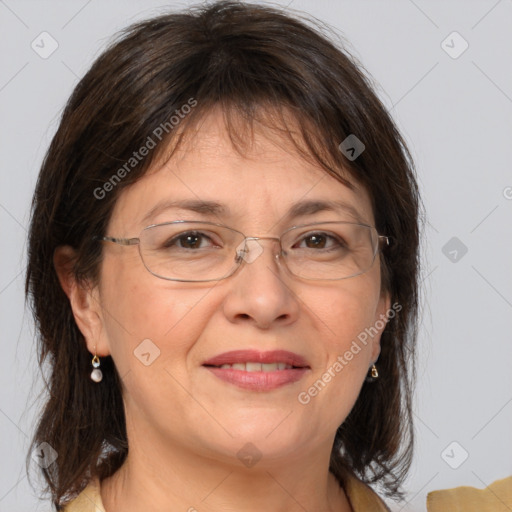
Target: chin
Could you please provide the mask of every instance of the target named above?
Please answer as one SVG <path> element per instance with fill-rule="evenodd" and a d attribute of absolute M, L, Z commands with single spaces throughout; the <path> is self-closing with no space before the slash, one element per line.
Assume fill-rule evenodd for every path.
<path fill-rule="evenodd" d="M 233 437 L 229 438 L 223 435 L 219 448 L 237 452 L 247 445 L 252 445 L 266 457 L 276 458 L 283 457 L 296 451 L 297 447 L 313 437 L 307 429 L 307 425 L 296 425 L 289 421 L 293 415 L 288 412 L 284 415 L 282 411 L 278 414 L 255 417 L 249 421 L 246 417 L 243 422 L 222 423 Z"/>

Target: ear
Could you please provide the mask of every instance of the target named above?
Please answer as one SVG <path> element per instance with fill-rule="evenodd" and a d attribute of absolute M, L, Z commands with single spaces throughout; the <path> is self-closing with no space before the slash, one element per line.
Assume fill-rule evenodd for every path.
<path fill-rule="evenodd" d="M 73 248 L 69 246 L 61 246 L 56 248 L 53 259 L 55 269 L 62 288 L 70 302 L 75 321 L 77 325 L 84 337 L 89 351 L 92 355 L 96 352 L 98 356 L 103 357 L 110 354 L 103 319 L 103 313 L 100 300 L 98 286 L 93 286 L 88 282 L 83 283 L 77 280 L 73 271 L 73 266 L 76 259 L 76 254 Z"/>
<path fill-rule="evenodd" d="M 372 365 L 379 358 L 381 345 L 380 344 L 381 336 L 386 326 L 389 319 L 390 313 L 396 314 L 395 309 L 391 310 L 391 299 L 388 291 L 382 291 L 377 307 L 374 322 L 374 327 L 379 331 L 373 336 L 373 341 L 371 359 Z"/>

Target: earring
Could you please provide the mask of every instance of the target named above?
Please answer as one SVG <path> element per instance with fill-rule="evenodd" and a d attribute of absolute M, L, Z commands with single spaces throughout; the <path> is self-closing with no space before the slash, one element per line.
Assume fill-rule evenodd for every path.
<path fill-rule="evenodd" d="M 377 368 L 375 364 L 374 363 L 369 371 L 370 375 L 367 376 L 365 380 L 367 382 L 374 382 L 379 376 Z"/>
<path fill-rule="evenodd" d="M 96 353 L 96 346 L 95 348 L 95 354 L 92 360 L 92 365 L 94 368 L 91 373 L 90 377 L 94 382 L 98 383 L 102 380 L 103 376 L 102 372 L 99 368 L 100 364 L 100 362 L 99 358 Z"/>

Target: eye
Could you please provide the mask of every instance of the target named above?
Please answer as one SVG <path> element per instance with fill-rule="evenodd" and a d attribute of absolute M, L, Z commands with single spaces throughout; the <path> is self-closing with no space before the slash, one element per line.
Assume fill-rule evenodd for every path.
<path fill-rule="evenodd" d="M 294 245 L 293 248 L 322 249 L 329 249 L 348 248 L 347 244 L 343 240 L 337 236 L 328 234 L 323 232 L 319 232 L 315 233 L 310 233 L 302 237 L 297 244 Z"/>
<path fill-rule="evenodd" d="M 172 248 L 174 247 L 184 249 L 200 249 L 214 245 L 212 238 L 204 233 L 196 231 L 191 231 L 182 233 L 169 239 L 163 244 L 163 248 Z"/>

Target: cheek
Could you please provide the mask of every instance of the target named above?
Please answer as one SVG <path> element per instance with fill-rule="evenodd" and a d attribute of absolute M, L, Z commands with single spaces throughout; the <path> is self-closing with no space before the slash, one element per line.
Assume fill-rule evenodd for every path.
<path fill-rule="evenodd" d="M 350 348 L 352 341 L 357 340 L 358 336 L 375 323 L 379 291 L 374 285 L 372 280 L 360 279 L 358 283 L 355 279 L 351 284 L 347 281 L 335 287 L 315 291 L 310 290 L 301 297 L 305 310 L 313 313 L 308 314 L 316 325 L 312 326 L 322 334 L 318 339 L 322 340 L 322 345 L 329 349 L 331 357 L 333 351 L 341 354 Z M 362 349 L 367 348 L 368 343 L 360 345 Z"/>
<path fill-rule="evenodd" d="M 112 356 L 121 376 L 130 371 L 141 372 L 150 365 L 154 371 L 169 367 L 180 358 L 186 355 L 202 332 L 208 317 L 203 310 L 208 301 L 203 300 L 210 290 L 185 287 L 152 276 L 145 268 L 140 269 L 131 258 L 127 258 L 121 263 L 118 258 L 114 266 L 108 259 L 104 261 L 101 296 L 105 331 Z"/>
<path fill-rule="evenodd" d="M 372 355 L 372 339 L 364 336 L 372 326 L 373 315 L 371 310 L 366 303 L 355 304 L 351 302 L 344 305 L 342 310 L 332 311 L 331 322 L 332 327 L 330 335 L 325 337 L 324 348 L 326 356 L 326 360 L 322 369 L 320 378 L 330 386 L 332 392 L 336 393 L 340 392 L 350 400 L 350 396 L 357 394 L 368 369 Z"/>
<path fill-rule="evenodd" d="M 354 405 L 367 374 L 372 355 L 372 346 L 379 336 L 372 337 L 367 334 L 374 325 L 380 290 L 375 285 L 373 279 L 359 279 L 314 294 L 311 290 L 302 296 L 305 306 L 311 313 L 309 315 L 314 323 L 311 327 L 318 342 L 317 353 L 321 353 L 322 357 L 318 359 L 318 364 L 307 383 L 302 389 L 303 393 L 299 398 L 299 402 L 307 407 L 318 408 L 317 412 L 331 428 L 336 429 L 344 420 Z"/>

